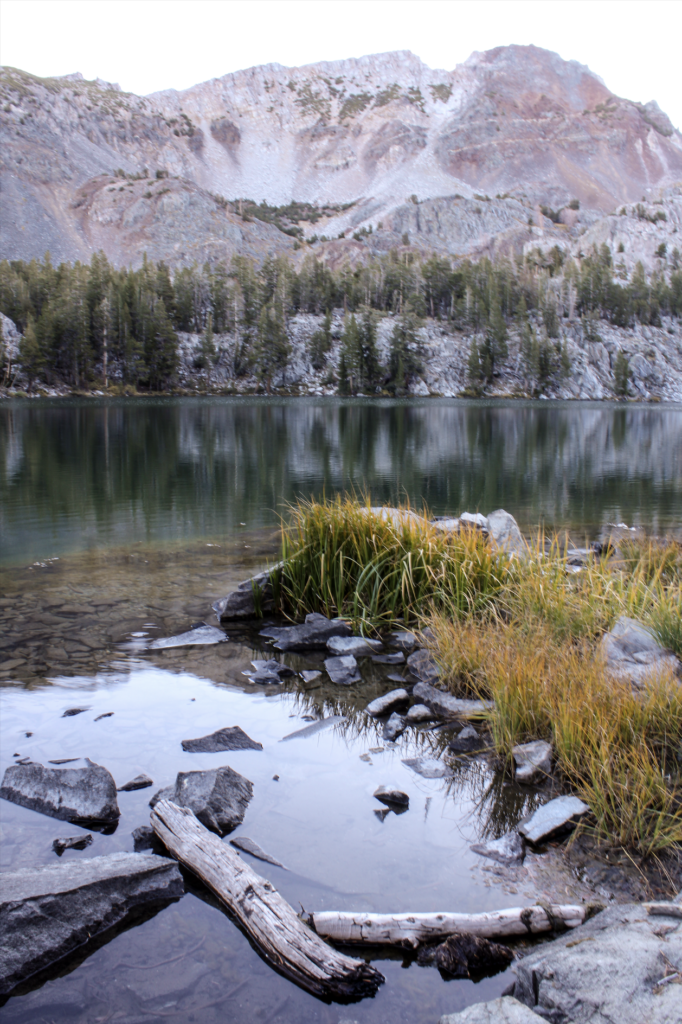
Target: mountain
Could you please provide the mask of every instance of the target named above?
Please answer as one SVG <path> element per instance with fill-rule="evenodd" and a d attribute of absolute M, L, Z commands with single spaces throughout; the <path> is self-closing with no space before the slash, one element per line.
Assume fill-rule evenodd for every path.
<path fill-rule="evenodd" d="M 643 105 L 616 97 L 590 69 L 536 47 L 509 46 L 475 54 L 452 71 L 432 70 L 407 51 L 291 68 L 273 64 L 234 73 L 181 92 L 167 91 L 140 98 L 103 81 L 87 82 L 79 74 L 45 80 L 8 67 L 0 73 L 0 186 L 1 192 L 0 257 L 30 259 L 50 250 L 53 260 L 86 260 L 101 247 L 116 265 L 141 263 L 143 252 L 174 265 L 225 259 L 239 253 L 261 259 L 269 253 L 298 257 L 311 250 L 302 240 L 316 236 L 311 248 L 328 261 L 358 260 L 403 244 L 456 257 L 546 242 L 566 246 L 595 225 L 622 205 L 657 200 L 682 178 L 682 137 L 654 101 Z"/>

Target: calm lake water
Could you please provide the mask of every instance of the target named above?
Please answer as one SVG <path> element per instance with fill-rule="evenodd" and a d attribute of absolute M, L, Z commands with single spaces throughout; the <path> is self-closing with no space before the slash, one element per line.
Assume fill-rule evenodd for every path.
<path fill-rule="evenodd" d="M 119 786 L 142 771 L 154 778 L 154 789 L 119 794 L 121 820 L 112 835 L 95 832 L 88 851 L 66 851 L 64 861 L 133 848 L 132 829 L 148 823 L 148 799 L 179 772 L 228 764 L 254 782 L 254 795 L 238 834 L 251 837 L 288 867 L 288 871 L 243 856 L 297 908 L 383 911 L 496 909 L 555 893 L 543 873 L 543 856 L 530 855 L 514 875 L 471 853 L 470 843 L 505 832 L 544 795 L 507 784 L 482 760 L 451 762 L 449 778 L 425 779 L 402 762 L 419 754 L 443 758 L 450 734 L 414 726 L 392 745 L 363 711 L 368 701 L 397 685 L 389 667 L 361 663 L 363 682 L 346 690 L 319 679 L 307 688 L 297 675 L 280 687 L 252 687 L 243 675 L 253 657 L 269 655 L 255 632 L 234 629 L 220 645 L 144 652 L 132 641 L 181 632 L 200 619 L 212 622 L 211 603 L 277 554 L 277 520 L 287 500 L 348 489 L 370 492 L 375 503 L 407 496 L 438 514 L 506 507 L 524 527 L 569 528 L 577 538 L 596 535 L 604 522 L 623 521 L 657 531 L 679 529 L 682 509 L 682 407 L 535 403 L 207 400 L 15 402 L 0 406 L 0 771 L 21 756 L 38 761 L 87 756 L 110 769 Z M 450 981 L 403 955 L 373 961 L 387 978 L 376 997 L 351 1006 L 328 1005 L 304 993 L 271 970 L 198 884 L 185 897 L 13 995 L 2 1009 L 3 1021 L 131 1024 L 152 1020 L 359 1024 L 435 1024 L 441 1014 L 499 995 L 512 976 Z M 56 862 L 51 840 L 84 830 L 2 801 L 0 808 L 1 870 Z M 206 755 L 182 752 L 180 741 L 237 723 L 265 749 Z M 381 784 L 402 787 L 411 797 L 408 813 L 378 817 L 373 791 Z M 283 741 L 288 734 L 332 713 L 346 720 L 307 737 Z M 321 667 L 321 654 L 285 657 L 293 669 Z M 565 901 L 581 899 L 580 885 L 567 877 Z M 75 717 L 61 717 L 74 705 L 87 709 Z"/>

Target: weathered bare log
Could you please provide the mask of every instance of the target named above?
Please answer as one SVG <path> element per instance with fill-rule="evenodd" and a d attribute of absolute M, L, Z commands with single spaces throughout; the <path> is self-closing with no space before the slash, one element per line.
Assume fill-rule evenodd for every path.
<path fill-rule="evenodd" d="M 328 945 L 299 919 L 292 908 L 269 882 L 255 873 L 229 845 L 223 843 L 200 823 L 190 809 L 180 807 L 168 800 L 160 800 L 151 812 L 151 823 L 156 833 L 170 852 L 206 884 L 239 922 L 269 963 L 286 976 L 315 995 L 349 999 L 373 995 L 385 978 L 370 965 L 342 954 Z"/>
<path fill-rule="evenodd" d="M 582 923 L 598 909 L 595 905 L 551 905 L 547 904 L 523 908 L 513 908 L 477 914 L 455 913 L 416 913 L 388 914 L 321 911 L 310 915 L 311 924 L 320 936 L 337 943 L 355 943 L 399 946 L 405 948 L 415 948 L 422 944 L 442 940 L 454 933 L 468 933 L 482 938 L 495 939 L 573 928 Z"/>

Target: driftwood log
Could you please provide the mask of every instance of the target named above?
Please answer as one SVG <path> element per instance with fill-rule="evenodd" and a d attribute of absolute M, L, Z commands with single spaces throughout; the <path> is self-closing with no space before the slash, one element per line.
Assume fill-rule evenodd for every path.
<path fill-rule="evenodd" d="M 315 995 L 350 1000 L 373 995 L 385 978 L 370 965 L 342 954 L 328 945 L 299 919 L 291 907 L 270 883 L 254 872 L 229 845 L 222 842 L 199 822 L 191 810 L 179 807 L 169 800 L 160 800 L 151 812 L 151 823 L 156 833 L 171 853 L 206 884 L 237 920 L 268 962 L 288 978 Z"/>
<path fill-rule="evenodd" d="M 392 914 L 337 912 L 330 911 L 310 914 L 310 923 L 320 937 L 336 943 L 355 943 L 398 946 L 404 948 L 416 948 L 425 943 L 437 942 L 454 933 L 468 933 L 482 938 L 498 939 L 573 928 L 581 924 L 598 910 L 595 905 L 551 905 L 547 904 L 523 908 L 514 908 L 476 914 L 456 913 L 412 913 Z"/>

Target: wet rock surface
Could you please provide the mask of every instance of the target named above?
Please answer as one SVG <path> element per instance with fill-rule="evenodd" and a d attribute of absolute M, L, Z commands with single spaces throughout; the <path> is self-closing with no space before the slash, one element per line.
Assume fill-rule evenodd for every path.
<path fill-rule="evenodd" d="M 344 655 L 325 659 L 324 664 L 325 668 L 332 682 L 338 685 L 348 686 L 361 682 L 361 677 L 357 669 L 357 663 L 354 655 Z"/>
<path fill-rule="evenodd" d="M 177 863 L 169 859 L 134 853 L 115 853 L 110 855 L 83 860 L 74 859 L 49 867 L 4 873 L 0 901 L 0 993 L 10 992 L 16 985 L 63 957 L 95 935 L 118 924 L 133 910 L 143 905 L 178 898 L 185 892 Z"/>
<path fill-rule="evenodd" d="M 518 831 L 525 839 L 534 844 L 538 844 L 571 830 L 582 816 L 589 812 L 589 807 L 576 796 L 560 796 L 541 806 L 527 819 L 519 825 Z"/>
<path fill-rule="evenodd" d="M 356 657 L 366 657 L 375 655 L 384 648 L 380 641 L 370 639 L 362 637 L 356 637 L 332 636 L 327 642 L 327 647 L 331 654 L 336 655 L 352 655 Z"/>
<path fill-rule="evenodd" d="M 682 663 L 671 652 L 667 651 L 644 625 L 636 620 L 622 615 L 609 633 L 605 634 L 600 643 L 600 648 L 608 673 L 618 680 L 628 682 L 635 688 L 640 688 L 646 684 L 647 680 L 671 672 L 678 676 L 682 676 Z"/>
<path fill-rule="evenodd" d="M 471 845 L 472 852 L 491 859 L 503 864 L 510 865 L 522 864 L 525 856 L 526 849 L 524 840 L 521 835 L 516 832 L 510 832 L 498 838 Z"/>
<path fill-rule="evenodd" d="M 0 790 L 0 797 L 22 806 L 59 819 L 73 821 L 112 822 L 117 820 L 120 815 L 116 794 L 116 786 L 113 778 L 107 769 L 86 759 L 87 768 L 46 768 L 41 764 L 11 765 L 5 772 Z"/>
<path fill-rule="evenodd" d="M 313 650 L 325 647 L 332 637 L 350 637 L 353 633 L 345 621 L 338 618 L 331 620 L 319 613 L 311 613 L 306 616 L 304 624 L 285 627 L 266 627 L 260 631 L 260 635 L 273 640 L 275 648 L 284 651 L 300 651 Z"/>
<path fill-rule="evenodd" d="M 477 717 L 484 713 L 489 704 L 481 701 L 457 698 L 423 681 L 416 684 L 413 689 L 413 696 L 439 716 L 446 717 Z"/>
<path fill-rule="evenodd" d="M 551 772 L 552 760 L 552 744 L 541 740 L 515 746 L 512 750 L 512 754 L 515 764 L 515 778 L 517 782 L 528 784 L 540 782 L 547 778 Z"/>
<path fill-rule="evenodd" d="M 263 744 L 253 740 L 238 726 L 226 727 L 204 737 L 182 741 L 182 749 L 186 752 L 198 753 L 243 750 L 263 750 Z"/>
<path fill-rule="evenodd" d="M 369 703 L 365 710 L 372 717 L 378 717 L 389 714 L 397 709 L 406 707 L 409 702 L 409 693 L 403 688 L 399 688 L 391 691 L 377 698 Z"/>
<path fill-rule="evenodd" d="M 247 807 L 253 795 L 253 787 L 251 782 L 227 766 L 212 770 L 178 773 L 175 785 L 161 790 L 155 794 L 150 803 L 151 808 L 161 799 L 169 799 L 179 806 L 190 808 L 205 827 L 221 836 L 225 835 L 241 824 Z"/>
<path fill-rule="evenodd" d="M 226 633 L 216 627 L 204 624 L 183 633 L 170 637 L 156 639 L 148 644 L 148 650 L 154 650 L 196 645 L 210 645 L 227 641 Z"/>

